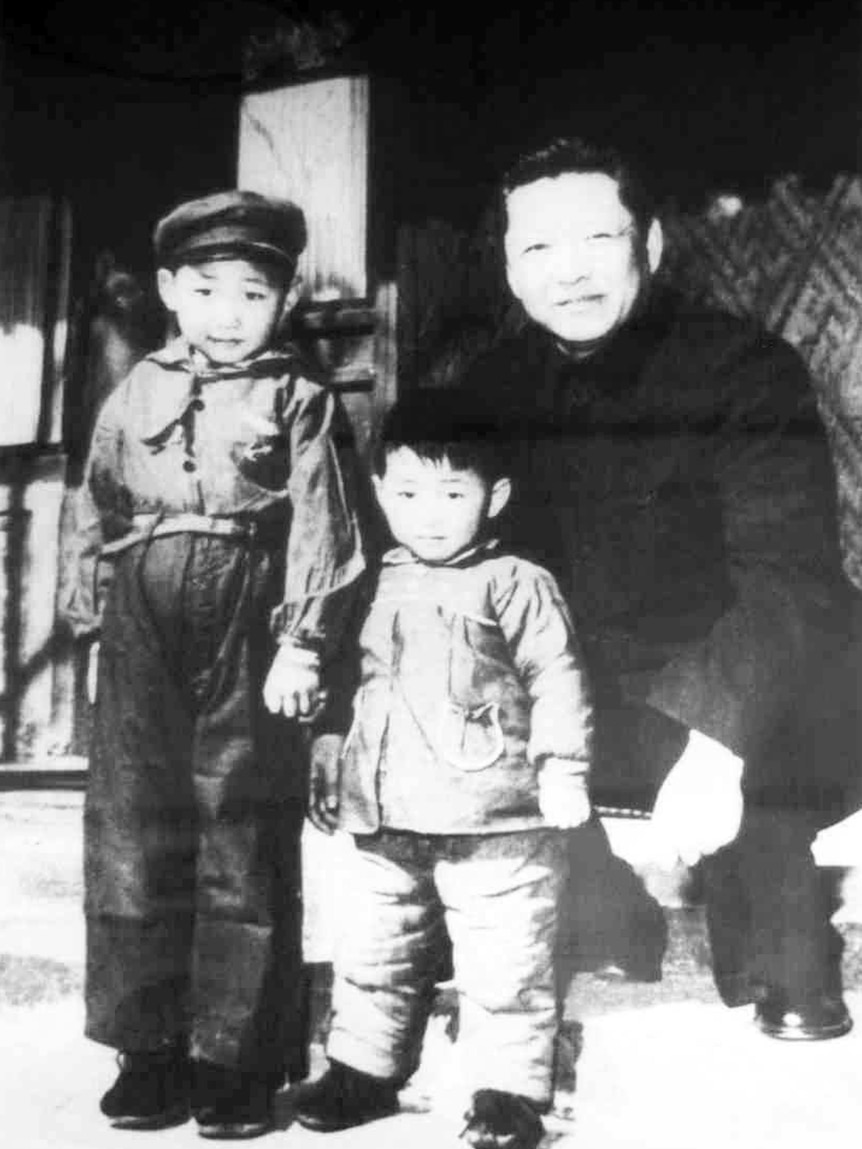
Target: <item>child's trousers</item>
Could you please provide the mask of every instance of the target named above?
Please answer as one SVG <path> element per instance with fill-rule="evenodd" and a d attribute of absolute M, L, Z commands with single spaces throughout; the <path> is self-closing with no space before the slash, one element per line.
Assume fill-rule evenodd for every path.
<path fill-rule="evenodd" d="M 301 1075 L 305 1058 L 301 986 L 299 844 L 302 816 L 302 746 L 295 724 L 271 718 L 260 703 L 261 684 L 273 649 L 266 630 L 274 574 L 271 556 L 234 539 L 188 534 L 155 538 L 122 554 L 117 561 L 104 618 L 85 822 L 85 890 L 87 923 L 86 1028 L 89 1037 L 120 1049 L 145 1051 L 188 1040 L 191 1055 L 230 1067 L 273 1074 Z"/>
<path fill-rule="evenodd" d="M 451 938 L 455 981 L 460 994 L 459 1060 L 471 1091 L 485 1087 L 523 1095 L 544 1107 L 551 1103 L 559 1008 L 555 971 L 558 905 L 566 868 L 565 834 L 542 829 L 490 835 L 424 835 L 384 830 L 372 836 L 358 836 L 345 880 L 341 935 L 336 952 L 332 1018 L 327 1053 L 332 1058 L 374 1076 L 404 1083 L 417 1067 L 445 933 Z"/>

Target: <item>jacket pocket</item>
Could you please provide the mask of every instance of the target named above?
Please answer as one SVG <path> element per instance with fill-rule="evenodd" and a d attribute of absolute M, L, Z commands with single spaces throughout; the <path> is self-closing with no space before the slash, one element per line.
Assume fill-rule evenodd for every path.
<path fill-rule="evenodd" d="M 242 477 L 250 484 L 268 491 L 281 491 L 285 489 L 290 475 L 290 456 L 288 444 L 283 438 L 276 436 L 260 437 L 251 443 L 236 443 L 231 451 L 233 461 Z"/>
<path fill-rule="evenodd" d="M 439 752 L 448 763 L 465 772 L 474 772 L 488 768 L 500 758 L 505 748 L 505 739 L 499 717 L 499 703 L 491 702 L 472 707 L 464 707 L 451 700 L 443 705 L 437 737 Z"/>

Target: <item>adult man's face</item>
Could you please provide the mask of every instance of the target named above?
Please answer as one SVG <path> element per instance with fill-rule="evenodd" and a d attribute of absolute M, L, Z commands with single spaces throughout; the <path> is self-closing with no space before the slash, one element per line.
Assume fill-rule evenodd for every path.
<path fill-rule="evenodd" d="M 534 321 L 555 335 L 567 351 L 576 356 L 587 356 L 626 323 L 650 274 L 659 266 L 663 239 L 658 221 L 653 221 L 646 236 L 639 235 L 633 216 L 620 200 L 618 184 L 611 176 L 600 172 L 577 173 L 544 178 L 516 188 L 507 196 L 507 227 L 505 243 L 508 285 Z"/>

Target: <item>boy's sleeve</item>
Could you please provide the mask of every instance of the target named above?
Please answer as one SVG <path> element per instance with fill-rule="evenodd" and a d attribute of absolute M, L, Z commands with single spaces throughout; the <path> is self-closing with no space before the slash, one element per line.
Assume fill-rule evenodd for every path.
<path fill-rule="evenodd" d="M 284 416 L 290 441 L 291 473 L 287 484 L 293 510 L 287 546 L 284 599 L 272 614 L 272 629 L 279 642 L 285 642 L 314 651 L 325 657 L 352 609 L 353 585 L 365 566 L 356 508 L 358 469 L 347 419 L 334 395 L 317 384 L 298 378 Z"/>
<path fill-rule="evenodd" d="M 521 564 L 498 592 L 495 604 L 500 624 L 508 642 L 516 666 L 533 700 L 528 751 L 529 760 L 540 764 L 548 758 L 567 759 L 572 765 L 572 775 L 585 775 L 590 765 L 593 729 L 593 709 L 582 655 L 569 613 L 555 580 L 548 572 L 531 564 Z"/>
<path fill-rule="evenodd" d="M 328 695 L 326 706 L 314 723 L 315 734 L 347 734 L 352 723 L 354 710 L 353 704 L 361 682 L 362 666 L 361 631 L 373 598 L 376 580 L 367 568 L 351 588 L 352 594 L 339 631 L 328 644 L 328 653 L 322 668 L 322 679 Z"/>
<path fill-rule="evenodd" d="M 99 562 L 103 545 L 112 534 L 111 528 L 114 518 L 119 523 L 128 513 L 119 477 L 122 436 L 116 416 L 116 404 L 110 396 L 96 420 L 82 484 L 68 494 L 64 517 L 67 551 L 65 563 L 67 574 L 60 589 L 58 611 L 68 624 L 76 637 L 96 636 L 100 628 L 102 611 L 112 571 L 111 563 Z"/>

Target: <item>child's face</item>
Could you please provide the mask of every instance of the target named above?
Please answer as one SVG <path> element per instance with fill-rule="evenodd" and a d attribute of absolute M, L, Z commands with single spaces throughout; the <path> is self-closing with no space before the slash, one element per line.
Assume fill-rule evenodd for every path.
<path fill-rule="evenodd" d="M 373 477 L 376 495 L 394 538 L 421 560 L 430 563 L 445 563 L 476 541 L 485 522 L 499 514 L 508 500 L 510 487 L 508 479 L 501 479 L 491 485 L 473 470 L 453 468 L 448 460 L 429 460 L 421 458 L 408 447 L 401 447 L 387 455 L 384 475 Z"/>
<path fill-rule="evenodd" d="M 238 258 L 182 265 L 174 272 L 164 268 L 158 270 L 158 287 L 164 305 L 175 314 L 181 332 L 191 346 L 204 354 L 211 363 L 224 365 L 237 363 L 263 349 L 270 341 L 283 314 L 286 297 L 286 285 L 276 281 L 266 267 Z"/>

